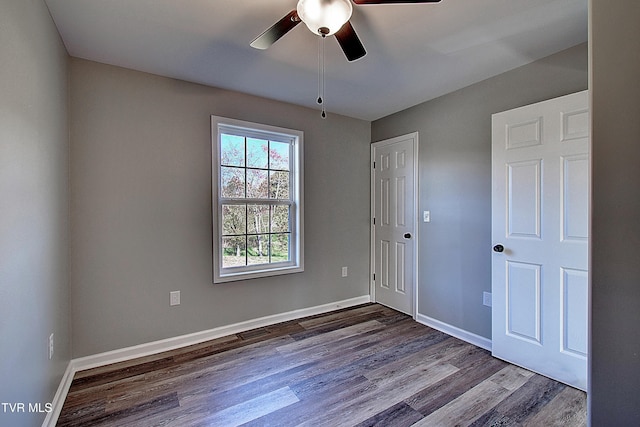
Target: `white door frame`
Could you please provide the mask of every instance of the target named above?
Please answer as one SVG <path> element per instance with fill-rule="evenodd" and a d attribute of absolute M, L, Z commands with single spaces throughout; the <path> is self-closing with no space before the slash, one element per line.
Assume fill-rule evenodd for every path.
<path fill-rule="evenodd" d="M 414 281 L 412 289 L 412 307 L 413 311 L 412 316 L 415 320 L 418 313 L 418 293 L 419 271 L 418 267 L 419 253 L 418 245 L 419 239 L 418 217 L 419 207 L 419 158 L 418 153 L 419 145 L 418 141 L 419 136 L 417 131 L 411 133 L 380 141 L 372 142 L 370 153 L 371 158 L 370 169 L 371 173 L 370 186 L 370 199 L 371 203 L 370 210 L 370 297 L 372 302 L 376 302 L 376 288 L 374 278 L 376 268 L 375 227 L 374 221 L 375 211 L 375 172 L 374 163 L 376 158 L 375 153 L 376 148 L 396 143 L 409 138 L 413 138 L 414 142 L 414 163 L 413 161 L 414 189 L 413 199 L 414 201 L 414 220 L 413 229 L 414 229 L 412 241 L 413 247 L 413 265 Z"/>

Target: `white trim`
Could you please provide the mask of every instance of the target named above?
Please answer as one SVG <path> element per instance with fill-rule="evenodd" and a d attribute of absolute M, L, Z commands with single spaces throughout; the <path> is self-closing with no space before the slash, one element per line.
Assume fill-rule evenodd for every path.
<path fill-rule="evenodd" d="M 212 115 L 211 119 L 212 213 L 213 284 L 295 273 L 304 272 L 304 131 L 290 129 Z M 290 191 L 290 200 L 286 200 L 294 211 L 290 218 L 291 223 L 290 240 L 291 261 L 271 264 L 228 268 L 223 268 L 221 247 L 222 243 L 222 216 L 221 207 L 224 200 L 221 196 L 219 179 L 221 166 L 220 159 L 220 136 L 222 132 L 244 136 L 253 136 L 257 138 L 286 143 L 290 146 L 289 161 L 291 182 Z M 263 201 L 265 205 L 280 204 L 285 200 L 268 199 Z M 256 202 L 256 199 L 232 199 L 236 202 Z"/>
<path fill-rule="evenodd" d="M 52 401 L 52 407 L 51 411 L 47 413 L 42 425 L 44 427 L 55 427 L 62 409 L 65 400 L 69 390 L 76 371 L 73 366 L 73 361 L 70 361 L 66 369 Z"/>
<path fill-rule="evenodd" d="M 420 323 L 440 331 L 486 350 L 491 351 L 492 347 L 492 341 L 486 338 L 459 328 L 418 313 L 415 320 Z"/>
<path fill-rule="evenodd" d="M 376 201 L 375 194 L 375 170 L 374 166 L 376 158 L 375 150 L 376 146 L 372 142 L 370 149 L 370 296 L 372 301 L 376 301 L 376 293 L 374 277 L 376 266 L 376 253 L 375 230 L 374 218 L 375 212 L 375 205 Z"/>
<path fill-rule="evenodd" d="M 179 348 L 254 329 L 301 318 L 370 302 L 370 297 L 367 295 L 342 301 L 263 317 L 194 333 L 170 338 L 98 354 L 80 358 L 74 360 L 76 371 L 80 371 L 159 353 Z"/>
<path fill-rule="evenodd" d="M 362 296 L 308 308 L 300 309 L 250 320 L 199 332 L 179 336 L 88 356 L 74 359 L 70 361 L 52 402 L 52 411 L 48 413 L 42 425 L 44 427 L 55 426 L 75 374 L 77 372 L 159 353 L 204 342 L 218 338 L 254 329 L 301 318 L 329 312 L 339 309 L 351 307 L 371 302 L 369 294 Z"/>
<path fill-rule="evenodd" d="M 376 293 L 374 277 L 376 267 L 375 238 L 375 226 L 374 222 L 375 208 L 375 170 L 374 165 L 376 148 L 393 144 L 406 139 L 414 139 L 413 177 L 414 191 L 413 197 L 414 201 L 413 248 L 414 255 L 413 260 L 414 278 L 412 300 L 412 316 L 415 321 L 418 312 L 419 253 L 419 207 L 419 133 L 416 131 L 404 135 L 371 143 L 370 154 L 371 160 L 370 169 L 371 173 L 370 186 L 370 243 L 370 293 L 372 302 L 376 302 Z"/>

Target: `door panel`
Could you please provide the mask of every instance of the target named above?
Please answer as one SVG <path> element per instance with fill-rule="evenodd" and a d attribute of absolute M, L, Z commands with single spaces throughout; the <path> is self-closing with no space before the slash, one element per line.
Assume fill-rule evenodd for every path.
<path fill-rule="evenodd" d="M 417 143 L 417 134 L 408 135 L 372 144 L 372 158 L 374 165 L 372 172 L 372 210 L 373 215 L 372 238 L 373 244 L 372 261 L 373 267 L 372 292 L 375 301 L 411 315 L 414 315 L 414 291 L 416 275 L 415 270 L 415 199 L 416 195 L 415 172 L 415 159 Z"/>
<path fill-rule="evenodd" d="M 533 343 L 540 343 L 541 318 L 540 306 L 541 308 L 541 299 L 540 265 L 529 264 L 517 262 L 507 262 L 507 277 L 506 281 L 507 303 L 507 334 L 511 336 L 529 341 Z"/>
<path fill-rule="evenodd" d="M 501 244 L 505 251 L 494 253 L 492 259 L 492 343 L 493 355 L 584 390 L 587 384 L 588 310 L 589 174 L 589 129 L 588 96 L 586 91 L 493 115 L 492 178 L 492 237 L 494 245 Z"/>
<path fill-rule="evenodd" d="M 406 295 L 407 293 L 406 279 L 405 272 L 406 268 L 402 268 L 398 267 L 396 271 L 397 271 L 396 284 L 396 292 Z M 398 266 L 406 266 L 408 261 L 405 256 L 406 252 L 406 243 L 396 242 L 396 262 Z"/>
<path fill-rule="evenodd" d="M 508 195 L 507 199 L 508 211 L 508 234 L 511 238 L 516 236 L 534 238 L 540 238 L 540 234 L 541 212 L 540 213 L 541 202 L 540 198 L 541 192 L 541 160 L 537 159 L 533 161 L 509 163 L 507 166 L 508 170 Z"/>
<path fill-rule="evenodd" d="M 587 357 L 587 342 L 588 332 L 587 328 L 588 320 L 588 272 L 583 270 L 577 270 L 562 268 L 562 275 L 562 351 L 570 353 L 583 358 Z"/>
<path fill-rule="evenodd" d="M 588 216 L 583 214 L 589 210 L 589 196 L 588 192 L 589 178 L 589 159 L 587 155 L 583 154 L 574 156 L 566 156 L 563 158 L 562 183 L 562 224 L 563 240 L 586 241 L 588 238 Z"/>

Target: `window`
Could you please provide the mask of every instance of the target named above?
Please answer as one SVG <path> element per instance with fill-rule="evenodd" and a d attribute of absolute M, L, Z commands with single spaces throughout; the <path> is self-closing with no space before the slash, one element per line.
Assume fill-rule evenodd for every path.
<path fill-rule="evenodd" d="M 303 132 L 212 116 L 212 135 L 213 247 L 214 283 L 299 272 L 303 271 L 303 173 L 302 168 Z"/>

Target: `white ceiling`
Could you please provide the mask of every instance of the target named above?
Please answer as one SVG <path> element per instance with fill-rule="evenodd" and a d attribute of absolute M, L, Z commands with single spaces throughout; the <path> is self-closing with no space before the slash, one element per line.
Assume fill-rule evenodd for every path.
<path fill-rule="evenodd" d="M 369 54 L 360 60 L 348 63 L 333 36 L 326 40 L 326 106 L 328 111 L 366 120 L 374 120 L 498 74 L 575 45 L 587 41 L 587 0 L 444 0 L 435 4 L 355 5 L 351 22 Z M 297 0 L 45 0 L 70 55 L 109 64 L 317 108 L 318 38 L 302 23 L 264 52 L 248 46 L 252 40 L 296 6 Z"/>

